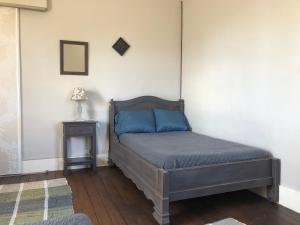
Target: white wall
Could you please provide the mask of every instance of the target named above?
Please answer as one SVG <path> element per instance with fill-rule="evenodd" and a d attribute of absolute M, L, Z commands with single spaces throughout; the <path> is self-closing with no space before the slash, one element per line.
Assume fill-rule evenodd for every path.
<path fill-rule="evenodd" d="M 18 27 L 18 10 L 16 9 L 5 7 L 0 7 L 0 175 L 7 174 L 12 174 L 20 172 L 20 104 L 20 94 L 19 90 L 20 84 L 19 61 L 18 46 L 19 48 Z"/>
<path fill-rule="evenodd" d="M 298 174 L 300 170 L 300 107 L 299 101 L 300 89 L 300 0 L 253 0 L 249 1 L 239 0 L 184 0 L 184 28 L 183 97 L 186 101 L 187 115 L 195 131 L 217 137 L 263 148 L 271 151 L 274 155 L 282 160 L 282 186 L 298 193 L 292 201 L 298 203 L 296 207 L 300 212 L 300 180 Z"/>
<path fill-rule="evenodd" d="M 120 99 L 126 99 L 144 95 L 153 95 L 169 99 L 179 99 L 180 25 L 180 3 L 173 0 L 88 0 L 53 0 L 49 11 L 45 13 L 22 10 L 21 15 L 22 88 L 23 102 L 23 150 L 24 160 L 47 159 L 62 157 L 62 146 L 61 121 L 74 119 L 75 104 L 70 99 L 73 88 L 79 86 L 89 91 L 89 100 L 88 104 L 90 117 L 100 121 L 99 153 L 107 152 L 106 132 L 108 112 L 108 103 L 111 98 Z M 86 41 L 90 43 L 90 76 L 61 76 L 59 70 L 59 43 L 61 39 L 67 40 Z M 122 58 L 111 47 L 120 36 L 126 39 L 131 46 L 128 52 Z"/>

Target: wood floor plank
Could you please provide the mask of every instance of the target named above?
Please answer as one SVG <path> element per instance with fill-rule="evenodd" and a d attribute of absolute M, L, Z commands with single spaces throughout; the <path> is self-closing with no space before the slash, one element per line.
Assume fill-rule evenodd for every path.
<path fill-rule="evenodd" d="M 108 168 L 104 168 L 99 174 L 102 178 L 107 188 L 114 193 L 112 200 L 118 205 L 118 209 L 122 214 L 123 218 L 125 218 L 127 223 L 130 224 L 137 225 L 141 224 L 146 225 L 155 225 L 156 223 L 152 215 L 153 209 L 153 204 L 145 199 L 145 197 L 142 192 L 138 191 L 135 185 L 128 179 L 118 170 L 112 170 Z"/>
<path fill-rule="evenodd" d="M 110 208 L 106 207 L 104 202 L 103 197 L 96 187 L 93 181 L 92 181 L 94 176 L 95 178 L 95 173 L 93 173 L 89 172 L 81 177 L 85 187 L 89 196 L 90 201 L 96 213 L 97 218 L 101 225 L 114 225 L 112 220 L 109 214 Z"/>
<path fill-rule="evenodd" d="M 265 199 L 260 197 L 255 194 L 248 191 L 231 193 L 231 199 L 227 198 L 224 202 L 224 204 L 229 204 L 230 202 L 234 203 L 238 203 L 238 207 L 241 209 L 239 213 L 241 217 L 247 218 L 248 224 L 251 225 L 251 224 L 255 225 L 266 224 L 262 221 L 267 221 L 272 224 L 276 225 L 280 225 L 281 223 L 285 224 L 294 225 L 300 225 L 300 219 L 296 223 L 297 220 L 294 213 L 290 213 L 293 211 L 286 209 L 286 208 L 270 202 Z M 222 211 L 228 211 L 229 207 L 224 206 Z M 231 211 L 233 211 L 234 207 L 232 207 Z M 255 213 L 259 211 L 261 213 Z"/>
<path fill-rule="evenodd" d="M 83 213 L 89 216 L 93 224 L 94 225 L 101 225 L 97 218 L 96 214 L 93 208 L 88 195 L 82 182 L 82 178 L 80 174 L 72 174 L 72 176 L 68 177 L 68 181 L 71 187 L 73 194 L 73 200 L 74 208 L 75 212 L 79 213 Z"/>
<path fill-rule="evenodd" d="M 188 206 L 194 209 L 194 213 L 200 215 L 201 218 L 204 219 L 205 223 L 211 223 L 211 222 L 220 220 L 226 218 L 234 218 L 240 221 L 241 222 L 243 222 L 244 217 L 241 218 L 241 212 L 237 212 L 236 210 L 230 211 L 231 210 L 228 211 L 222 210 L 222 207 L 231 208 L 229 209 L 234 208 L 238 206 L 239 205 L 234 202 L 230 205 L 231 202 L 227 203 L 224 204 L 224 202 L 227 197 L 228 196 L 221 194 L 223 195 L 217 195 L 204 197 L 196 199 L 188 200 L 186 202 L 187 206 Z M 220 202 L 215 202 L 215 199 L 219 199 L 223 198 L 224 199 Z M 205 206 L 204 210 L 203 208 L 199 210 L 199 205 L 201 205 Z"/>
<path fill-rule="evenodd" d="M 171 214 L 170 218 L 171 224 L 176 225 L 201 225 L 205 224 L 203 219 L 198 215 L 195 215 L 192 209 L 186 207 L 186 205 L 182 202 L 175 202 L 177 203 L 172 203 L 170 208 L 171 210 Z"/>
<path fill-rule="evenodd" d="M 105 186 L 101 177 L 97 175 L 98 176 L 92 176 L 92 181 L 97 189 L 97 190 L 103 201 L 105 205 L 108 209 L 109 215 L 114 225 L 127 225 L 126 221 L 124 219 L 119 211 L 117 206 L 116 206 L 112 200 L 112 197 L 110 191 L 109 193 L 105 187 Z"/>
<path fill-rule="evenodd" d="M 19 183 L 21 178 L 20 174 L 19 176 L 15 176 L 15 175 L 13 176 L 4 176 L 0 177 L 0 185 L 4 184 L 8 184 Z"/>

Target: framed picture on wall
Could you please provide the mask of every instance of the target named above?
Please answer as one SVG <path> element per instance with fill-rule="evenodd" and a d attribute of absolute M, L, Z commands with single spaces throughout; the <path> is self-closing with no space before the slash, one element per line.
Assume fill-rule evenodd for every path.
<path fill-rule="evenodd" d="M 88 57 L 89 53 L 89 46 L 88 42 L 70 41 L 65 40 L 61 40 L 60 43 L 60 71 L 61 75 L 83 75 L 87 76 L 88 75 L 89 61 Z"/>

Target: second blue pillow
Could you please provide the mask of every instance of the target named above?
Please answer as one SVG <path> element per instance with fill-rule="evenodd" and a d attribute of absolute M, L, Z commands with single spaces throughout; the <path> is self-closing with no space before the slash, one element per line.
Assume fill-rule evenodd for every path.
<path fill-rule="evenodd" d="M 183 113 L 179 111 L 166 110 L 162 109 L 153 109 L 154 113 L 156 122 L 156 131 L 159 132 L 178 131 L 187 131 L 188 129 L 188 127 L 186 119 Z"/>

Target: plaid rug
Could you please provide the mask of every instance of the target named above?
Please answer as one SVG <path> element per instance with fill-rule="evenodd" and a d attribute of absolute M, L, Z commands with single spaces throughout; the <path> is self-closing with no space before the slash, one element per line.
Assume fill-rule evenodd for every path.
<path fill-rule="evenodd" d="M 54 217 L 73 214 L 74 213 L 72 203 L 72 193 L 66 179 L 62 178 L 63 179 L 47 180 L 35 182 L 5 185 L 0 185 L 0 225 L 15 225 L 36 222 L 46 220 Z"/>

